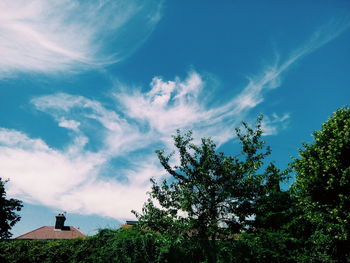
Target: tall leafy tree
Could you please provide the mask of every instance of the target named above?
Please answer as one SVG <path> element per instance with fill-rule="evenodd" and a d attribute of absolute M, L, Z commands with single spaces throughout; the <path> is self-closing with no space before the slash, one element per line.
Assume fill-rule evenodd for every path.
<path fill-rule="evenodd" d="M 320 261 L 317 262 L 350 262 L 350 108 L 346 107 L 336 111 L 330 119 L 322 125 L 322 129 L 314 133 L 314 142 L 310 144 L 303 144 L 304 148 L 300 150 L 300 157 L 294 160 L 292 166 L 296 173 L 296 181 L 293 187 L 294 194 L 298 202 L 299 207 L 303 212 L 303 216 L 313 225 L 313 230 L 310 234 L 309 243 L 313 252 L 308 252 Z"/>
<path fill-rule="evenodd" d="M 9 238 L 13 235 L 10 232 L 11 228 L 20 220 L 20 216 L 15 212 L 19 212 L 23 206 L 21 201 L 13 198 L 9 199 L 6 197 L 5 184 L 8 181 L 3 181 L 1 177 L 0 178 L 0 239 L 4 239 Z"/>
<path fill-rule="evenodd" d="M 200 145 L 194 145 L 191 132 L 183 134 L 178 131 L 173 137 L 179 160 L 179 165 L 172 165 L 174 154 L 166 155 L 163 150 L 156 151 L 160 162 L 170 177 L 159 183 L 152 179 L 153 186 L 149 198 L 144 207 L 141 214 L 135 213 L 140 221 L 140 225 L 162 233 L 169 233 L 178 238 L 189 236 L 197 238 L 203 249 L 209 262 L 216 262 L 216 239 L 221 238 L 233 238 L 234 234 L 251 227 L 255 212 L 255 201 L 263 192 L 263 186 L 266 181 L 265 173 L 258 173 L 263 164 L 263 159 L 271 152 L 262 139 L 262 130 L 261 126 L 262 116 L 259 116 L 255 127 L 251 128 L 245 122 L 242 129 L 238 128 L 236 132 L 243 150 L 236 156 L 227 156 L 221 152 L 217 152 L 216 145 L 211 139 L 202 139 Z M 154 204 L 155 200 L 159 205 Z"/>

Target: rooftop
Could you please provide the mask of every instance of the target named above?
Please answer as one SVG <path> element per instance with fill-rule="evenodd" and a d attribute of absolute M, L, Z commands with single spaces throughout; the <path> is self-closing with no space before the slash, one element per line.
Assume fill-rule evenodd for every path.
<path fill-rule="evenodd" d="M 84 234 L 78 229 L 72 226 L 68 226 L 63 230 L 59 229 L 55 229 L 55 227 L 53 226 L 44 226 L 24 234 L 17 237 L 15 238 L 18 239 L 70 239 L 82 237 L 83 237 L 87 236 Z"/>
<path fill-rule="evenodd" d="M 78 229 L 72 226 L 65 226 L 64 223 L 66 219 L 65 215 L 63 214 L 58 214 L 56 217 L 56 221 L 55 226 L 44 226 L 36 229 L 32 231 L 16 237 L 16 239 L 70 239 L 82 237 L 83 237 L 87 236 L 84 234 Z"/>

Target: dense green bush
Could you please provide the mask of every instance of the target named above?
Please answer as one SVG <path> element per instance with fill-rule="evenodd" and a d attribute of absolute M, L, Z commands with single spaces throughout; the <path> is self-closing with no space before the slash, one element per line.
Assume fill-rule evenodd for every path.
<path fill-rule="evenodd" d="M 173 263 L 186 262 L 192 263 L 201 262 L 206 262 L 199 244 L 195 238 L 186 238 L 174 240 L 153 232 L 132 228 L 134 229 L 107 230 L 107 229 L 101 230 L 97 235 L 83 239 L 65 240 L 16 240 L 0 242 L 0 262 L 28 263 L 35 262 L 102 262 L 115 262 L 119 263 L 144 262 L 156 263 L 165 262 Z M 218 262 L 224 263 L 229 262 L 283 262 L 285 263 L 293 261 L 280 260 L 287 257 L 288 251 L 291 247 L 283 239 L 281 234 L 272 235 L 268 233 L 267 234 L 255 235 L 251 234 L 243 235 L 241 239 L 237 240 L 218 240 Z"/>
<path fill-rule="evenodd" d="M 69 240 L 8 240 L 0 242 L 0 262 L 28 263 L 35 262 L 95 262 L 121 262 L 125 263 L 150 262 L 182 262 L 185 257 L 187 262 L 198 262 L 201 257 L 199 248 L 196 243 L 189 240 L 171 240 L 159 234 L 149 231 L 142 230 L 135 228 L 112 230 L 106 229 L 100 230 L 98 234 L 94 236 L 85 238 Z"/>
<path fill-rule="evenodd" d="M 0 262 L 28 263 L 35 262 L 98 262 L 114 262 L 121 263 L 152 262 L 156 263 L 165 262 L 174 263 L 185 262 L 194 263 L 206 261 L 199 244 L 195 238 L 185 238 L 177 240 L 172 240 L 166 237 L 156 233 L 134 228 L 132 229 L 109 230 L 107 229 L 101 230 L 97 235 L 83 239 L 65 240 L 16 240 L 0 242 Z M 243 262 L 284 262 L 282 263 L 295 262 L 291 255 L 296 245 L 294 240 L 284 233 L 272 233 L 267 232 L 256 234 L 244 234 L 237 240 L 217 240 L 218 252 L 217 262 L 223 263 L 230 262 L 236 263 Z"/>

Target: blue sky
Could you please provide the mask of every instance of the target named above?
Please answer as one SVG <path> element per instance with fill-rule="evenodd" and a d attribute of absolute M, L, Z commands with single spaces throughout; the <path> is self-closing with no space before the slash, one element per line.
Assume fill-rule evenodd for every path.
<path fill-rule="evenodd" d="M 17 0 L 0 2 L 0 132 L 0 177 L 11 179 L 7 186 L 8 195 L 24 201 L 22 219 L 13 229 L 14 237 L 44 225 L 53 225 L 55 213 L 67 211 L 67 224 L 78 226 L 87 234 L 93 234 L 98 228 L 117 227 L 127 219 L 133 219 L 130 209 L 140 210 L 146 198 L 150 177 L 161 178 L 164 174 L 153 151 L 160 148 L 172 151 L 171 135 L 178 129 L 193 130 L 195 138 L 212 137 L 224 152 L 230 154 L 238 150 L 233 130 L 243 120 L 253 122 L 259 112 L 264 114 L 264 128 L 267 141 L 272 148 L 271 160 L 284 169 L 304 142 L 312 142 L 311 134 L 338 108 L 349 105 L 350 91 L 350 1 L 237 1 L 233 0 L 211 1 L 72 1 Z"/>

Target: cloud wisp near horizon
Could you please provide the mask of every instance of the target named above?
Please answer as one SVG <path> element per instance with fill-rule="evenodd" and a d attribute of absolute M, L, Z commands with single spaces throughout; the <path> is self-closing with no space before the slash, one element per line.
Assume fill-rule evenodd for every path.
<path fill-rule="evenodd" d="M 234 138 L 233 129 L 243 120 L 252 119 L 252 110 L 264 102 L 266 93 L 281 86 L 284 75 L 294 64 L 317 49 L 328 43 L 349 27 L 349 22 L 339 24 L 332 23 L 316 32 L 307 43 L 295 50 L 285 59 L 265 66 L 259 74 L 248 77 L 248 82 L 239 92 L 221 104 L 216 103 L 216 97 L 208 93 L 211 78 L 192 70 L 185 78 L 176 77 L 172 80 L 166 80 L 158 76 L 153 77 L 147 91 L 126 85 L 122 87 L 113 87 L 108 95 L 114 99 L 113 104 L 108 106 L 101 101 L 83 96 L 64 93 L 57 93 L 35 97 L 30 102 L 35 109 L 51 116 L 58 126 L 66 130 L 71 140 L 60 150 L 48 145 L 43 139 L 31 137 L 22 131 L 0 127 L 0 177 L 10 177 L 8 194 L 29 203 L 38 204 L 84 214 L 97 214 L 122 220 L 132 218 L 131 209 L 140 210 L 150 186 L 149 178 L 153 177 L 160 178 L 164 173 L 157 161 L 154 150 L 161 147 L 170 152 L 172 148 L 171 135 L 178 129 L 193 130 L 195 138 L 210 137 L 220 146 Z M 0 16 L 0 55 L 6 54 L 0 64 L 0 75 L 9 77 L 18 72 L 48 73 L 65 72 L 93 68 L 116 62 L 128 55 L 150 34 L 160 17 L 160 5 L 137 6 L 135 1 L 117 1 L 118 5 L 106 6 L 107 2 L 99 0 L 100 5 L 97 9 L 90 6 L 91 2 L 86 3 L 64 0 L 63 16 L 56 16 L 42 29 L 42 23 L 50 14 L 45 13 L 45 8 L 52 9 L 51 2 L 34 1 L 19 8 L 19 14 L 12 11 L 20 6 L 5 6 L 9 12 Z M 107 43 L 118 43 L 120 29 L 135 19 L 148 23 L 142 33 L 136 34 L 130 49 L 119 49 L 118 45 L 112 50 L 104 44 L 105 38 Z M 266 135 L 276 135 L 290 117 L 288 112 L 265 116 L 263 125 Z M 103 20 L 95 24 L 96 18 L 101 16 L 101 12 L 107 17 L 113 12 L 119 10 L 119 14 L 108 30 L 101 35 Z M 70 17 L 79 7 L 87 11 L 77 20 Z M 82 33 L 78 41 L 71 41 L 71 37 L 78 31 Z M 34 50 L 32 56 L 27 55 L 27 48 Z M 61 30 L 62 22 L 68 29 Z M 18 43 L 14 46 L 9 45 L 10 41 Z M 139 23 L 130 23 L 136 27 Z M 102 40 L 96 42 L 96 37 Z"/>
<path fill-rule="evenodd" d="M 56 1 L 34 0 L 19 0 L 15 1 L 0 1 L 0 79 L 10 77 L 15 73 L 44 73 L 48 74 L 61 73 L 73 73 L 88 69 L 94 69 L 121 61 L 137 49 L 149 37 L 161 16 L 162 1 L 152 1 L 143 2 L 136 0 L 100 1 L 82 1 L 68 0 Z"/>

